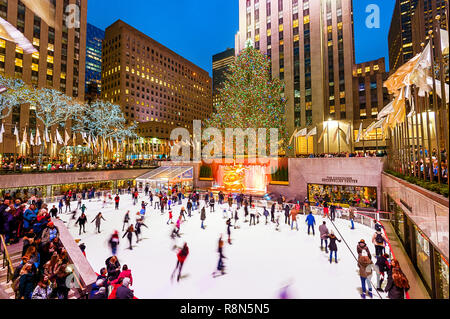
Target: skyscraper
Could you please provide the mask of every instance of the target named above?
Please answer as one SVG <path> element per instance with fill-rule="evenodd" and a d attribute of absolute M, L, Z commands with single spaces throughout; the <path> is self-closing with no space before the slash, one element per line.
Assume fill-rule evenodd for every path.
<path fill-rule="evenodd" d="M 19 78 L 28 84 L 38 87 L 47 87 L 55 89 L 80 100 L 84 100 L 85 80 L 86 25 L 87 11 L 87 0 L 76 0 L 52 1 L 55 6 L 55 28 L 48 26 L 46 22 L 36 15 L 19 0 L 0 1 L 0 16 L 5 19 L 25 35 L 39 52 L 30 55 L 24 54 L 21 49 L 11 42 L 0 39 L 0 73 L 4 76 Z M 3 120 L 6 132 L 3 152 L 7 155 L 15 152 L 15 142 L 12 133 L 16 124 L 21 134 L 26 129 L 34 134 L 37 127 L 42 128 L 42 124 L 36 119 L 35 110 L 26 105 L 19 105 L 14 107 L 11 115 Z M 79 27 L 73 26 L 66 21 L 68 5 L 77 5 L 80 13 L 79 20 Z"/>
<path fill-rule="evenodd" d="M 253 41 L 255 47 L 272 59 L 272 75 L 285 81 L 286 86 L 284 94 L 287 101 L 286 115 L 288 132 L 293 133 L 295 129 L 300 129 L 306 127 L 310 130 L 317 126 L 318 135 L 310 138 L 309 147 L 304 147 L 307 141 L 304 137 L 298 138 L 295 148 L 297 153 L 304 153 L 307 148 L 309 153 L 332 152 L 351 150 L 353 145 L 346 144 L 339 133 L 337 139 L 325 138 L 319 143 L 319 137 L 325 129 L 331 137 L 336 135 L 339 125 L 329 125 L 328 120 L 334 124 L 353 125 L 353 93 L 352 70 L 354 64 L 353 17 L 351 0 L 239 0 L 239 31 L 236 37 L 236 55 L 242 50 L 249 39 Z"/>
<path fill-rule="evenodd" d="M 213 56 L 213 105 L 216 106 L 220 102 L 219 97 L 219 91 L 223 86 L 226 79 L 226 74 L 229 68 L 229 65 L 233 63 L 235 58 L 235 50 L 236 49 L 232 48 L 217 54 Z"/>
<path fill-rule="evenodd" d="M 212 113 L 212 80 L 207 72 L 136 29 L 120 20 L 118 20 L 106 29 L 103 43 L 102 66 L 102 99 L 121 105 L 127 121 L 140 123 L 138 133 L 144 137 L 166 139 L 172 128 L 182 127 L 192 131 L 193 119 L 203 120 Z"/>
<path fill-rule="evenodd" d="M 102 54 L 102 42 L 105 35 L 104 31 L 88 23 L 87 26 L 86 56 L 86 65 L 85 88 L 86 95 L 96 94 L 94 93 L 100 94 L 101 90 L 101 76 Z"/>
<path fill-rule="evenodd" d="M 413 57 L 412 38 L 413 34 L 411 19 L 417 5 L 418 0 L 396 0 L 395 6 L 388 37 L 389 51 L 389 57 L 390 71 L 391 73 L 398 69 L 402 65 L 408 61 Z"/>

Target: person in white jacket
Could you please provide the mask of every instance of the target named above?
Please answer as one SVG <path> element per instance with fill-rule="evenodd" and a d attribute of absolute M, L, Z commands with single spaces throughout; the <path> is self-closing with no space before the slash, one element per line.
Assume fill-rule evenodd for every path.
<path fill-rule="evenodd" d="M 52 292 L 52 284 L 49 282 L 48 277 L 44 277 L 38 284 L 34 290 L 32 294 L 32 299 L 49 299 L 49 297 Z"/>

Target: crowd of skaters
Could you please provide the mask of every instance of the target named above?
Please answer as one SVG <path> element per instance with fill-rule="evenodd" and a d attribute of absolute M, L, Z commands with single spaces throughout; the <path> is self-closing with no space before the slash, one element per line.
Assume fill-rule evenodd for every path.
<path fill-rule="evenodd" d="M 282 195 L 269 208 L 263 199 L 263 211 L 256 207 L 252 195 L 247 196 L 241 193 L 236 195 L 219 192 L 217 198 L 211 191 L 204 194 L 194 191 L 187 193 L 184 188 L 172 188 L 166 191 L 153 190 L 146 186 L 144 190 L 144 195 L 149 202 L 139 200 L 140 196 L 138 190 L 129 188 L 128 193 L 132 197 L 134 206 L 140 205 L 135 224 L 131 224 L 130 211 L 125 212 L 122 228 L 123 235 L 119 236 L 119 232 L 115 231 L 112 235 L 109 242 L 111 247 L 112 256 L 105 262 L 105 269 L 100 270 L 99 277 L 91 292 L 89 297 L 98 299 L 105 298 L 111 299 L 134 298 L 133 292 L 130 287 L 132 285 L 131 272 L 125 264 L 121 269 L 117 257 L 117 248 L 121 237 L 127 237 L 129 244 L 129 249 L 132 249 L 132 240 L 134 236 L 138 244 L 142 226 L 147 227 L 144 222 L 148 204 L 155 211 L 160 210 L 163 215 L 166 211 L 169 217 L 167 224 L 173 226 L 172 238 L 180 237 L 180 230 L 182 222 L 186 221 L 186 216 L 192 217 L 194 211 L 199 211 L 201 230 L 206 228 L 205 222 L 207 217 L 206 208 L 211 214 L 216 211 L 216 202 L 223 211 L 223 217 L 226 221 L 226 226 L 229 244 L 231 245 L 231 229 L 240 229 L 240 211 L 244 212 L 244 223 L 248 222 L 250 227 L 260 223 L 260 217 L 265 216 L 265 225 L 274 224 L 277 231 L 281 231 L 282 218 L 284 214 L 284 222 L 292 230 L 299 230 L 298 223 L 298 214 L 306 214 L 307 233 L 315 236 L 315 228 L 316 222 L 308 200 L 293 204 L 287 202 Z M 409 288 L 408 283 L 396 260 L 390 261 L 384 250 L 387 240 L 378 228 L 372 240 L 375 247 L 377 263 L 373 264 L 369 249 L 364 249 L 365 241 L 361 240 L 357 247 L 359 272 L 361 278 L 362 298 L 373 296 L 372 292 L 371 279 L 373 272 L 377 277 L 377 289 L 381 291 L 381 285 L 385 277 L 388 276 L 386 288 L 389 298 L 404 298 Z M 65 212 L 71 212 L 70 202 L 76 201 L 76 209 L 72 213 L 74 218 L 78 209 L 82 211 L 75 224 L 80 226 L 79 233 L 86 232 L 85 226 L 88 221 L 85 214 L 86 206 L 82 200 L 86 198 L 91 199 L 97 194 L 94 190 L 90 190 L 84 194 L 68 192 L 60 202 L 60 207 L 53 206 L 48 215 L 56 216 L 63 211 L 61 204 L 66 208 Z M 335 263 L 338 263 L 337 252 L 337 243 L 341 242 L 332 231 L 328 231 L 325 220 L 319 228 L 321 243 L 321 248 L 330 253 L 330 264 L 334 253 Z M 185 243 L 179 247 L 175 245 L 173 250 L 177 250 L 177 262 L 172 277 L 180 280 L 183 265 L 189 254 L 189 244 Z M 225 274 L 224 256 L 223 252 L 224 242 L 220 234 L 217 251 L 219 255 L 219 260 L 216 274 Z M 337 207 L 320 204 L 323 208 L 324 218 L 328 218 L 332 223 L 335 219 Z M 120 195 L 104 194 L 103 203 L 108 201 L 113 202 L 116 210 L 120 209 Z M 95 224 L 96 233 L 101 233 L 101 222 L 105 220 L 100 212 L 91 222 Z M 187 197 L 186 207 L 181 207 L 179 216 L 174 223 L 172 208 L 176 205 L 181 205 Z M 40 205 L 46 212 L 48 207 L 39 199 L 35 198 L 30 201 L 30 208 Z M 355 229 L 354 222 L 354 209 L 350 209 L 351 229 Z M 9 232 L 8 240 L 15 240 L 14 233 Z M 382 242 L 378 241 L 381 233 Z"/>

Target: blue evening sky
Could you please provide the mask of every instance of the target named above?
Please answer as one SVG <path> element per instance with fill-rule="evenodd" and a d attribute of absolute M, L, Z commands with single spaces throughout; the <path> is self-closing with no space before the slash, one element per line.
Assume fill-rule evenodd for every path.
<path fill-rule="evenodd" d="M 88 0 L 88 22 L 100 28 L 105 29 L 118 19 L 122 20 L 209 72 L 212 73 L 212 56 L 234 46 L 235 35 L 238 30 L 238 0 L 174 0 L 170 1 L 162 0 Z M 388 66 L 388 51 L 387 38 L 395 0 L 353 0 L 355 23 L 355 33 L 356 63 L 372 60 L 385 56 Z M 380 9 L 380 29 L 367 29 L 365 21 L 367 16 L 366 7 L 371 4 L 377 4 Z"/>

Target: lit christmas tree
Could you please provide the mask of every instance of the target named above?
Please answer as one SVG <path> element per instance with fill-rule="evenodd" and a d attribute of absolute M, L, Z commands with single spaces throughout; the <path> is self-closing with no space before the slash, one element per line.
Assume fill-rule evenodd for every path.
<path fill-rule="evenodd" d="M 222 130 L 226 128 L 240 128 L 244 129 L 251 128 L 266 128 L 267 132 L 266 141 L 269 146 L 269 133 L 271 128 L 277 128 L 279 131 L 280 151 L 285 150 L 287 142 L 287 137 L 285 111 L 286 101 L 283 96 L 284 84 L 278 79 L 272 79 L 270 72 L 271 61 L 267 56 L 263 55 L 260 51 L 253 48 L 251 44 L 247 44 L 247 46 L 230 66 L 223 89 L 220 90 L 220 101 L 216 111 L 209 120 L 206 121 L 206 126 L 215 127 Z"/>

